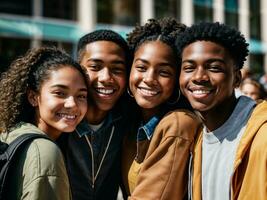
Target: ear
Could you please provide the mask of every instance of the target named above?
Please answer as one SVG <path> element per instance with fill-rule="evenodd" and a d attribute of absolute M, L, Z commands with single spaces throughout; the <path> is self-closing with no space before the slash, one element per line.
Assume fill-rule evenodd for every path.
<path fill-rule="evenodd" d="M 239 69 L 235 70 L 234 74 L 235 72 L 235 76 L 234 79 L 235 77 L 234 84 L 234 88 L 238 88 L 240 85 L 242 80 L 242 76 L 241 71 L 242 70 Z"/>
<path fill-rule="evenodd" d="M 29 102 L 33 107 L 37 107 L 38 105 L 38 96 L 36 92 L 32 90 L 29 89 L 27 92 L 27 97 Z"/>

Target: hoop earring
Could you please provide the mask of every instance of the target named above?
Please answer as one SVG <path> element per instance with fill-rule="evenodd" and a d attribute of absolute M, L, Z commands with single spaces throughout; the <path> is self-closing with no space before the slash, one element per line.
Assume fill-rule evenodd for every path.
<path fill-rule="evenodd" d="M 130 97 L 134 98 L 134 97 L 129 88 L 127 86 L 127 92 Z"/>
<path fill-rule="evenodd" d="M 167 101 L 167 104 L 172 105 L 176 104 L 179 100 L 180 98 L 180 89 L 178 89 L 178 97 L 174 100 L 176 101 L 170 102 L 172 101 Z"/>

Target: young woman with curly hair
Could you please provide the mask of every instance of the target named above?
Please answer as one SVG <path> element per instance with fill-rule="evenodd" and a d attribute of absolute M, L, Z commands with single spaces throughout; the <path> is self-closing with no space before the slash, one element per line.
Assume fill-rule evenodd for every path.
<path fill-rule="evenodd" d="M 159 199 L 163 200 L 182 199 L 186 198 L 187 190 L 188 166 L 190 158 L 190 150 L 193 144 L 194 136 L 196 135 L 199 125 L 197 117 L 187 109 L 186 101 L 180 94 L 178 82 L 178 72 L 180 67 L 175 46 L 175 40 L 177 36 L 185 30 L 185 25 L 178 23 L 175 19 L 169 18 L 165 18 L 160 20 L 151 19 L 144 26 L 137 26 L 128 36 L 129 45 L 133 54 L 133 60 L 130 75 L 128 92 L 134 98 L 138 112 L 133 117 L 132 121 L 135 121 L 135 126 L 126 137 L 124 141 L 122 164 L 122 173 L 125 192 L 129 199 L 142 199 L 144 200 Z"/>
<path fill-rule="evenodd" d="M 72 132 L 84 116 L 87 110 L 87 91 L 86 76 L 80 65 L 72 60 L 70 56 L 60 50 L 53 48 L 44 47 L 37 49 L 29 50 L 26 55 L 14 61 L 6 72 L 2 74 L 0 85 L 0 127 L 3 131 L 0 135 L 1 141 L 9 144 L 21 135 L 29 133 L 40 134 L 45 134 L 53 140 L 56 140 L 62 132 Z M 62 153 L 55 143 L 46 139 L 38 138 L 27 144 L 21 153 L 15 166 L 10 169 L 13 175 L 8 177 L 8 185 L 5 194 L 5 199 L 36 199 L 40 200 L 51 199 L 71 199 L 69 183 Z"/>

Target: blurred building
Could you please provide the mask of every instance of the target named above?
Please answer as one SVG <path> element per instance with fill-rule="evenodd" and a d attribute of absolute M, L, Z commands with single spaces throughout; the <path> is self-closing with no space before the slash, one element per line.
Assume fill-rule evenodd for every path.
<path fill-rule="evenodd" d="M 158 18 L 167 16 L 171 16 L 176 18 L 187 25 L 201 21 L 219 21 L 238 28 L 245 36 L 250 44 L 250 52 L 249 61 L 245 64 L 251 68 L 257 74 L 267 72 L 267 26 L 263 24 L 267 17 L 267 0 L 160 0 L 22 0 L 0 0 L 0 71 L 2 71 L 10 64 L 11 60 L 24 53 L 31 47 L 49 44 L 57 45 L 64 48 L 70 53 L 75 54 L 77 40 L 84 34 L 90 31 L 101 28 L 110 28 L 125 36 L 136 23 L 143 23 L 150 18 Z"/>

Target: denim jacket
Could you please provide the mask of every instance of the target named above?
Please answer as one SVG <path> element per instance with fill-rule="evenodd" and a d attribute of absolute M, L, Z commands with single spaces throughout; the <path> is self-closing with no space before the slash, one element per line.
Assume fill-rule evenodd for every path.
<path fill-rule="evenodd" d="M 119 110 L 112 110 L 107 116 L 104 123 L 100 129 L 94 132 L 86 121 L 83 121 L 77 126 L 76 131 L 70 134 L 65 134 L 64 137 L 60 138 L 59 144 L 64 152 L 73 198 L 75 200 L 101 200 L 103 199 L 116 200 L 118 191 L 119 183 L 121 179 L 120 172 L 121 145 L 126 126 L 125 119 Z"/>

